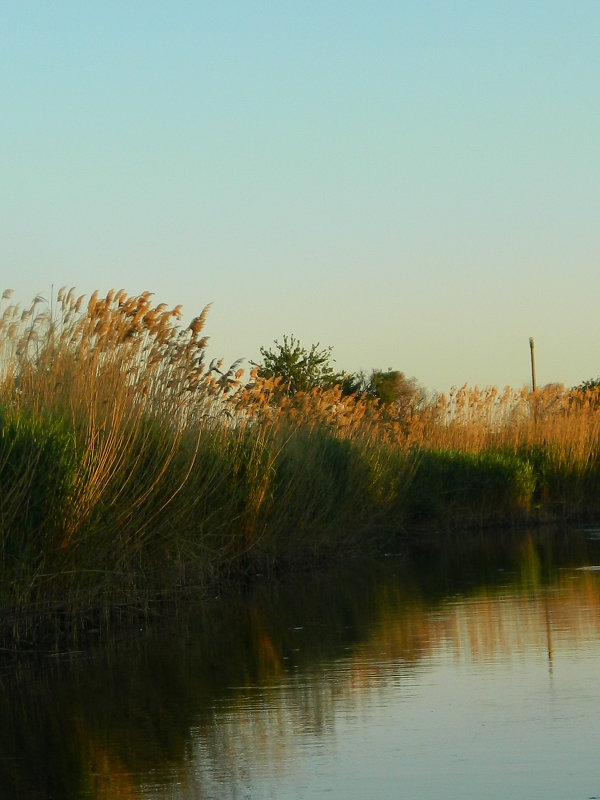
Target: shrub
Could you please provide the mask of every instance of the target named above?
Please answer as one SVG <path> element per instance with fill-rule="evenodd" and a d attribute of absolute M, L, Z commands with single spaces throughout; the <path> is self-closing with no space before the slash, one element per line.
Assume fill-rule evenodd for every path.
<path fill-rule="evenodd" d="M 46 554 L 45 550 L 58 547 L 61 531 L 72 510 L 71 506 L 77 466 L 73 436 L 63 420 L 37 415 L 31 412 L 11 413 L 4 410 L 0 414 L 0 537 L 4 569 L 17 568 L 28 560 L 36 564 Z"/>
<path fill-rule="evenodd" d="M 509 452 L 493 451 L 469 452 L 424 450 L 419 456 L 411 489 L 407 497 L 407 515 L 414 520 L 434 521 L 443 526 L 452 526 L 476 523 L 509 522 L 521 517 L 530 507 L 535 487 L 535 476 L 532 464 Z"/>

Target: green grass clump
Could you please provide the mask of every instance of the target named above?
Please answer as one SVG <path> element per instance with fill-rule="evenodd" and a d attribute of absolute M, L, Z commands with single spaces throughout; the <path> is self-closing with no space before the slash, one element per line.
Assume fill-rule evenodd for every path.
<path fill-rule="evenodd" d="M 448 527 L 513 523 L 524 519 L 531 506 L 536 486 L 536 476 L 532 464 L 514 453 L 489 451 L 473 452 L 425 450 L 420 453 L 410 493 L 407 498 L 407 515 L 414 521 L 434 523 L 439 526 Z"/>
<path fill-rule="evenodd" d="M 5 576 L 18 575 L 36 565 L 58 547 L 66 519 L 66 513 L 72 501 L 77 467 L 73 435 L 63 420 L 26 412 L 17 414 L 12 410 L 0 409 L 0 556 Z"/>
<path fill-rule="evenodd" d="M 535 504 L 550 514 L 562 517 L 581 518 L 592 518 L 600 515 L 600 442 L 588 448 L 583 455 L 577 450 L 550 442 L 544 445 L 535 445 L 521 449 L 523 456 L 527 458 L 536 476 Z"/>
<path fill-rule="evenodd" d="M 281 559 L 290 562 L 306 559 L 307 553 L 314 559 L 329 553 L 368 551 L 375 536 L 373 525 L 383 509 L 373 489 L 375 479 L 372 455 L 361 444 L 350 439 L 341 439 L 325 428 L 312 429 L 303 426 L 293 430 L 285 442 L 274 465 L 271 484 L 271 510 L 266 522 L 267 533 L 265 545 L 270 551 L 272 559 Z"/>

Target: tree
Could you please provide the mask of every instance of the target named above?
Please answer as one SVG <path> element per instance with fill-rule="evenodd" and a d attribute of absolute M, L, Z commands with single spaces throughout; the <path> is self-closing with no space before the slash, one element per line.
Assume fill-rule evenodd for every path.
<path fill-rule="evenodd" d="M 365 390 L 366 383 L 363 371 L 356 373 L 344 373 L 341 380 L 340 384 L 342 396 L 361 395 Z"/>
<path fill-rule="evenodd" d="M 284 335 L 282 342 L 275 340 L 273 349 L 260 348 L 262 363 L 250 362 L 258 368 L 258 377 L 280 379 L 281 390 L 286 394 L 292 395 L 299 391 L 307 391 L 315 387 L 330 388 L 343 382 L 345 376 L 335 371 L 333 366 L 332 347 L 320 349 L 320 343 L 312 344 L 308 350 L 292 335 Z"/>
<path fill-rule="evenodd" d="M 388 369 L 387 371 L 373 370 L 366 387 L 367 393 L 380 400 L 383 405 L 388 406 L 394 404 L 401 409 L 406 410 L 410 404 L 417 400 L 423 399 L 423 391 L 419 386 L 415 378 L 407 379 L 402 371 Z"/>

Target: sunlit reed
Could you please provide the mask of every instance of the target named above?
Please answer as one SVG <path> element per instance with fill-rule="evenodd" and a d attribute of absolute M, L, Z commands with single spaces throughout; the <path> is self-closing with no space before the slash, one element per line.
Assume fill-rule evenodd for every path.
<path fill-rule="evenodd" d="M 19 638 L 35 637 L 40 613 L 52 611 L 57 633 L 89 627 L 101 611 L 106 621 L 129 606 L 144 610 L 150 602 L 233 575 L 370 550 L 416 527 L 507 524 L 598 512 L 600 395 L 553 386 L 537 391 L 466 387 L 426 400 L 420 393 L 409 402 L 383 404 L 364 392 L 348 396 L 338 387 L 286 394 L 277 380 L 259 379 L 256 369 L 246 378 L 238 361 L 225 370 L 221 361 L 207 362 L 206 307 L 186 325 L 181 323 L 181 307 L 155 303 L 149 291 L 133 297 L 121 290 L 86 297 L 63 287 L 51 304 L 39 296 L 22 309 L 5 290 L 0 303 L 0 565 L 3 577 L 1 606 Z"/>

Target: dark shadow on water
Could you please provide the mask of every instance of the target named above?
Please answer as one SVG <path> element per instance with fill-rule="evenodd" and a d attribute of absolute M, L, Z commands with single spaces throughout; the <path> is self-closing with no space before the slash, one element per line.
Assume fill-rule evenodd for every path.
<path fill-rule="evenodd" d="M 515 593 L 542 593 L 556 586 L 564 569 L 600 563 L 600 541 L 574 532 L 538 532 L 522 534 L 498 534 L 461 539 L 416 542 L 402 554 L 390 554 L 378 562 L 354 562 L 339 569 L 299 576 L 266 586 L 258 582 L 250 589 L 182 608 L 146 631 L 131 632 L 98 651 L 78 657 L 12 664 L 0 674 L 0 798 L 89 798 L 138 796 L 141 780 L 168 783 L 185 770 L 193 731 L 198 734 L 212 760 L 229 759 L 227 747 L 217 743 L 219 708 L 237 709 L 239 697 L 256 688 L 285 687 L 285 691 L 303 693 L 307 725 L 325 725 L 327 710 L 323 687 L 327 681 L 327 665 L 336 660 L 354 658 L 385 641 L 390 657 L 416 666 L 439 627 L 439 610 L 452 599 L 489 595 L 510 583 Z M 317 686 L 306 694 L 309 678 Z M 225 773 L 230 764 L 217 765 Z M 599 580 L 590 572 L 587 579 Z"/>

